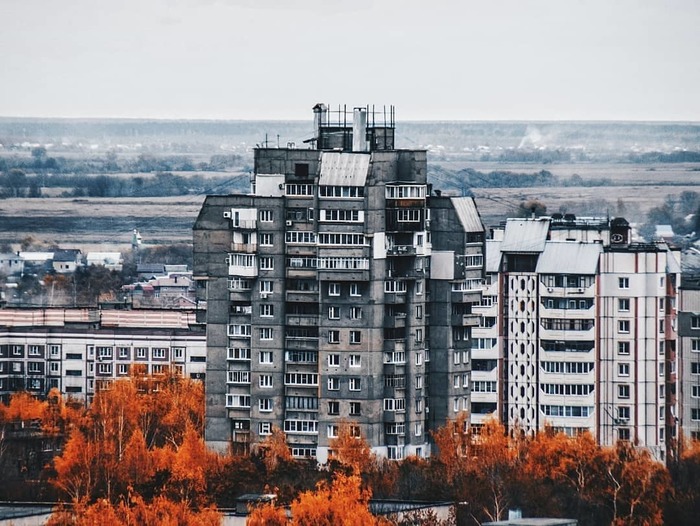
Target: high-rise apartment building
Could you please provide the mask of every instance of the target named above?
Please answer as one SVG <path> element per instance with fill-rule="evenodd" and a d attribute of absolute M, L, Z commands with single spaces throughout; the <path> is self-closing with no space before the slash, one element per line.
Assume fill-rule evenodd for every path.
<path fill-rule="evenodd" d="M 678 347 L 679 361 L 678 365 L 679 393 L 679 412 L 677 416 L 683 436 L 687 439 L 700 440 L 700 273 L 689 273 L 682 276 L 679 292 L 678 333 Z"/>
<path fill-rule="evenodd" d="M 391 459 L 430 454 L 430 430 L 470 408 L 470 330 L 479 320 L 471 308 L 482 301 L 484 229 L 473 199 L 433 195 L 427 181 L 426 151 L 394 149 L 394 110 L 379 112 L 366 108 L 329 110 L 324 104 L 314 107 L 314 135 L 303 149 L 290 144 L 282 148 L 257 147 L 251 194 L 208 196 L 194 225 L 195 275 L 201 300 L 206 300 L 207 343 L 206 410 L 206 442 L 216 449 L 244 450 L 266 438 L 275 426 L 284 431 L 293 455 L 327 460 L 329 444 L 344 421 L 367 440 L 374 451 Z"/>
<path fill-rule="evenodd" d="M 476 309 L 481 315 L 480 328 L 474 329 L 472 423 L 479 424 L 486 415 L 499 416 L 506 425 L 532 433 L 548 425 L 572 435 L 587 429 L 605 446 L 620 440 L 630 440 L 649 449 L 660 460 L 674 447 L 676 433 L 676 288 L 680 281 L 679 256 L 664 243 L 632 243 L 629 224 L 623 219 L 580 218 L 561 216 L 507 220 L 486 244 L 486 289 L 481 305 Z"/>

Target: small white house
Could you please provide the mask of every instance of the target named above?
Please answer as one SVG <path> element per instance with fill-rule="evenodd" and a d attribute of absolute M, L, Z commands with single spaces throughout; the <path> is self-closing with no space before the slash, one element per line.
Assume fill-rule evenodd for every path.
<path fill-rule="evenodd" d="M 16 253 L 0 253 L 0 274 L 7 276 L 16 275 L 21 275 L 24 270 L 24 259 Z"/>
<path fill-rule="evenodd" d="M 103 266 L 110 270 L 117 271 L 121 271 L 123 266 L 123 260 L 121 252 L 89 252 L 87 255 L 86 262 L 87 266 L 94 265 Z"/>

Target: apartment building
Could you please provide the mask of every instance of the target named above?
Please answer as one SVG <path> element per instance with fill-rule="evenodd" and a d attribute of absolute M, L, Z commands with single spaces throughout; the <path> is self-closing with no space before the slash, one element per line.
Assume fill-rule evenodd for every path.
<path fill-rule="evenodd" d="M 646 447 L 662 460 L 674 448 L 676 435 L 676 290 L 680 280 L 679 254 L 672 252 L 665 243 L 645 244 L 631 242 L 629 223 L 623 219 L 585 218 L 560 216 L 507 220 L 487 243 L 487 288 L 481 306 L 476 309 L 482 317 L 479 329 L 474 329 L 472 423 L 478 425 L 486 415 L 498 416 L 510 427 L 532 433 L 548 425 L 572 435 L 589 430 L 601 444 L 610 445 L 617 440 L 629 440 Z"/>
<path fill-rule="evenodd" d="M 250 195 L 207 196 L 194 227 L 194 274 L 199 296 L 207 305 L 206 441 L 213 449 L 245 450 L 265 439 L 276 425 L 285 432 L 293 456 L 328 459 L 329 441 L 336 437 L 341 423 L 348 422 L 352 433 L 365 437 L 375 453 L 391 459 L 430 454 L 430 431 L 461 412 L 469 412 L 471 329 L 479 320 L 471 308 L 482 301 L 484 229 L 473 199 L 433 195 L 427 181 L 426 151 L 394 149 L 394 110 L 379 112 L 366 108 L 330 110 L 324 104 L 314 107 L 314 135 L 303 149 L 290 144 L 282 148 L 259 147 L 255 151 L 255 166 Z"/>
<path fill-rule="evenodd" d="M 6 402 L 13 392 L 25 390 L 43 397 L 51 388 L 58 388 L 63 394 L 89 403 L 96 390 L 115 379 L 127 377 L 135 365 L 144 373 L 156 375 L 172 372 L 190 378 L 204 380 L 206 369 L 206 339 L 204 327 L 196 322 L 195 312 L 151 309 L 133 310 L 109 310 L 78 308 L 58 308 L 10 309 L 0 309 L 0 397 Z"/>
<path fill-rule="evenodd" d="M 687 439 L 700 440 L 700 274 L 690 273 L 681 277 L 681 285 L 678 293 L 679 297 L 678 310 L 678 349 L 679 413 L 675 415 L 678 419 L 682 434 Z"/>

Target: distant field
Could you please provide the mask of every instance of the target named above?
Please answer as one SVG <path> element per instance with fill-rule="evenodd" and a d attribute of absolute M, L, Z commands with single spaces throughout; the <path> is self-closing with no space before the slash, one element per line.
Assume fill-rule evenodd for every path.
<path fill-rule="evenodd" d="M 601 163 L 542 164 L 524 163 L 462 162 L 458 160 L 441 161 L 435 159 L 434 164 L 451 171 L 469 168 L 485 173 L 496 171 L 508 171 L 516 173 L 532 173 L 547 169 L 560 180 L 570 179 L 574 175 L 578 175 L 585 181 L 608 179 L 611 186 L 565 186 L 514 188 L 472 188 L 483 220 L 488 225 L 497 224 L 523 201 L 537 199 L 546 205 L 549 213 L 562 211 L 588 215 L 622 215 L 634 222 L 642 222 L 651 208 L 662 205 L 668 196 L 677 197 L 682 191 L 692 191 L 700 193 L 700 163 L 661 164 Z M 433 181 L 434 188 L 440 188 L 441 181 L 437 179 Z M 618 210 L 618 203 L 623 205 L 622 211 Z"/>
<path fill-rule="evenodd" d="M 144 244 L 155 244 L 192 241 L 191 229 L 205 196 L 184 196 L 179 197 L 149 198 L 62 198 L 38 199 L 0 199 L 0 242 L 17 244 L 24 238 L 31 235 L 37 239 L 66 246 L 96 250 L 106 247 L 125 247 L 130 244 L 133 229 L 138 229 L 143 237 Z"/>
<path fill-rule="evenodd" d="M 192 243 L 191 229 L 204 199 L 203 195 L 189 196 L 153 198 L 72 198 L 0 199 L 0 243 L 11 243 L 16 250 L 21 240 L 30 235 L 40 240 L 85 250 L 123 249 L 129 246 L 133 229 L 139 229 L 145 244 Z M 644 165 L 627 163 L 535 164 L 523 163 L 511 164 L 430 160 L 453 172 L 468 167 L 484 173 L 500 170 L 529 174 L 544 169 L 565 180 L 577 173 L 584 180 L 609 179 L 612 186 L 523 188 L 472 188 L 479 210 L 486 225 L 496 225 L 523 201 L 537 199 L 544 203 L 550 213 L 561 211 L 585 215 L 623 215 L 633 222 L 643 221 L 649 209 L 662 204 L 670 196 L 677 196 L 684 191 L 700 191 L 700 164 L 668 164 Z M 440 188 L 440 180 L 433 180 L 434 188 Z"/>

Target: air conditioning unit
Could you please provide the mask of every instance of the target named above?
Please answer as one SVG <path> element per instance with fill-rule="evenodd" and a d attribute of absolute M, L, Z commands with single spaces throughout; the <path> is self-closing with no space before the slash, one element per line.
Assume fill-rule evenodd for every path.
<path fill-rule="evenodd" d="M 226 218 L 230 219 L 232 216 L 232 215 L 231 211 L 226 211 L 223 213 L 223 217 Z"/>
<path fill-rule="evenodd" d="M 580 288 L 578 289 L 577 290 L 578 293 L 583 293 L 584 291 L 584 289 L 582 288 Z"/>
<path fill-rule="evenodd" d="M 270 293 L 266 292 L 262 292 L 261 291 L 260 296 L 262 299 L 267 299 Z"/>
<path fill-rule="evenodd" d="M 293 221 L 291 220 L 286 220 L 285 224 L 288 228 L 289 227 L 293 225 Z"/>
<path fill-rule="evenodd" d="M 547 287 L 547 291 L 551 293 L 552 291 L 553 293 L 553 288 L 549 287 L 548 289 Z"/>

